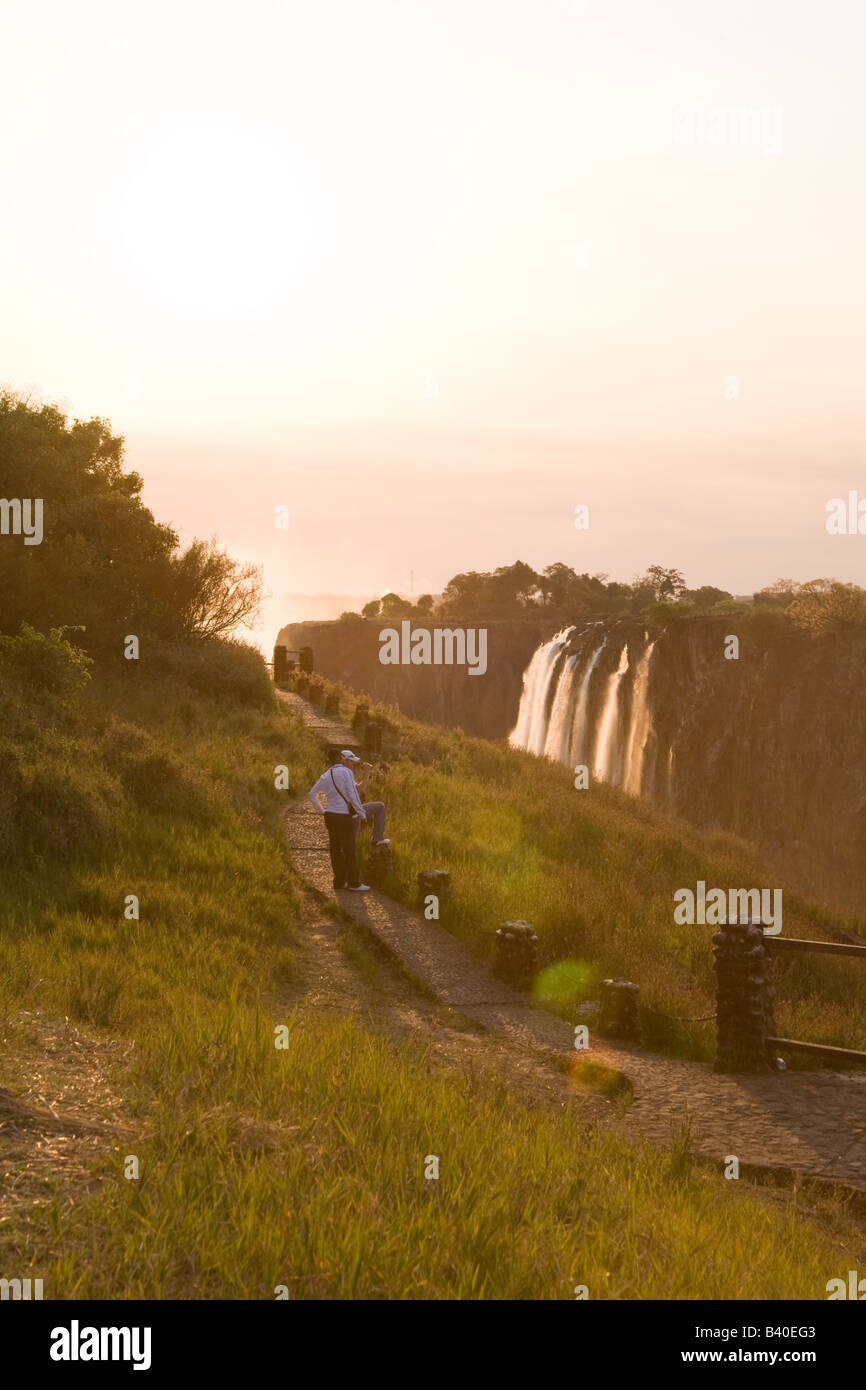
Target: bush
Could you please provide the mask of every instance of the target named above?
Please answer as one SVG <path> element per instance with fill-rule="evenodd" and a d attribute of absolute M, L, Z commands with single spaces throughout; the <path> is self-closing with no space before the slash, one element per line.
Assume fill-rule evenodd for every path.
<path fill-rule="evenodd" d="M 74 629 L 52 629 L 49 636 L 37 631 L 25 622 L 21 626 L 18 637 L 0 636 L 0 672 L 4 682 L 13 681 L 30 694 L 48 692 L 68 697 L 78 692 L 90 678 L 87 667 L 92 664 L 90 658 L 80 649 L 69 643 L 63 635 L 65 631 Z"/>
<path fill-rule="evenodd" d="M 181 685 L 194 692 L 237 704 L 268 709 L 273 708 L 274 696 L 271 682 L 263 656 L 252 645 L 236 640 L 214 640 L 164 646 L 156 649 L 149 660 L 169 678 L 175 687 Z"/>

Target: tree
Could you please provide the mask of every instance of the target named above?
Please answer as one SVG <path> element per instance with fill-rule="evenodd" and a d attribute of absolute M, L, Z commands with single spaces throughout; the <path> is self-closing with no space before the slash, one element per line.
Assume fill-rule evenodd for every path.
<path fill-rule="evenodd" d="M 544 604 L 557 608 L 563 607 L 574 594 L 578 585 L 578 578 L 574 570 L 562 562 L 555 562 L 545 568 L 538 580 L 538 585 Z"/>
<path fill-rule="evenodd" d="M 526 562 L 518 561 L 511 565 L 497 568 L 491 578 L 491 589 L 494 603 L 503 605 L 522 606 L 532 602 L 539 594 L 540 577 Z"/>
<path fill-rule="evenodd" d="M 827 635 L 847 627 L 866 623 L 866 591 L 850 582 L 846 584 L 830 579 L 816 579 L 801 586 L 787 608 L 787 614 L 798 627 L 817 636 Z"/>
<path fill-rule="evenodd" d="M 57 406 L 33 402 L 8 391 L 0 391 L 0 476 L 5 497 L 42 500 L 43 532 L 42 543 L 26 546 L 18 539 L 0 544 L 0 629 L 15 633 L 24 621 L 44 633 L 55 627 L 84 626 L 80 641 L 87 649 L 114 648 L 126 633 L 161 635 L 172 625 L 165 601 L 166 580 L 179 537 L 170 527 L 158 524 L 141 500 L 142 478 L 123 469 L 123 438 L 112 433 L 109 423 L 99 418 L 70 424 Z"/>
<path fill-rule="evenodd" d="M 382 597 L 380 605 L 380 614 L 383 619 L 393 621 L 408 617 L 412 611 L 413 605 L 410 601 L 392 592 L 388 592 Z"/>
<path fill-rule="evenodd" d="M 442 596 L 441 610 L 444 616 L 471 616 L 474 612 L 483 611 L 485 599 L 489 602 L 489 575 L 476 572 L 469 572 L 456 574 L 445 586 Z"/>
<path fill-rule="evenodd" d="M 779 578 L 772 584 L 765 587 L 753 595 L 754 604 L 759 605 L 781 607 L 787 607 L 797 592 L 799 587 L 796 582 L 791 579 L 783 579 Z"/>
<path fill-rule="evenodd" d="M 375 598 L 363 606 L 361 612 L 361 616 L 366 619 L 374 619 L 380 616 L 381 601 Z"/>
<path fill-rule="evenodd" d="M 635 582 L 636 585 L 645 585 L 652 589 L 656 601 L 664 599 L 677 599 L 684 591 L 686 586 L 682 573 L 672 568 L 667 569 L 658 565 L 650 565 L 644 576 L 640 576 Z"/>
<path fill-rule="evenodd" d="M 731 593 L 711 585 L 705 585 L 693 590 L 685 590 L 683 598 L 693 603 L 696 609 L 700 611 L 705 611 L 716 604 L 734 598 Z"/>
<path fill-rule="evenodd" d="M 418 599 L 415 605 L 416 612 L 420 615 L 428 615 L 432 613 L 434 604 L 433 596 L 429 594 L 423 594 Z"/>
<path fill-rule="evenodd" d="M 263 597 L 261 567 L 239 562 L 220 549 L 214 537 L 210 542 L 196 540 L 180 555 L 171 560 L 171 603 L 181 637 L 224 638 L 231 636 L 239 626 L 251 626 L 258 615 Z"/>

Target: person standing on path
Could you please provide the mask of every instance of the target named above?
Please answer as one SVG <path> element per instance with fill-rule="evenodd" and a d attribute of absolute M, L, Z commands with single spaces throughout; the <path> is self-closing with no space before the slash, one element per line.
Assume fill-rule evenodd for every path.
<path fill-rule="evenodd" d="M 357 858 L 357 825 L 366 820 L 366 814 L 360 800 L 350 765 L 362 761 L 349 750 L 344 750 L 333 758 L 331 765 L 308 792 L 308 798 L 317 814 L 324 815 L 328 837 L 335 892 L 345 888 L 359 892 L 370 891 L 369 886 L 361 883 Z M 325 797 L 325 805 L 321 805 L 320 796 Z"/>

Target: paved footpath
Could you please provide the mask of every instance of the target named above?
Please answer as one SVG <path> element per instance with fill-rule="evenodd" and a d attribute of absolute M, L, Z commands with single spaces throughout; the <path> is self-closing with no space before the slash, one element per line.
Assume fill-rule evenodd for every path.
<path fill-rule="evenodd" d="M 688 1121 L 694 1150 L 721 1163 L 727 1155 L 737 1155 L 741 1164 L 774 1168 L 835 1181 L 866 1191 L 866 1072 L 786 1072 L 777 1074 L 728 1076 L 715 1073 L 708 1064 L 674 1060 L 616 1042 L 591 1039 L 591 1047 L 580 1055 L 615 1068 L 629 1077 L 634 1099 L 622 1119 L 614 1123 L 624 1134 L 667 1145 Z M 530 1006 L 526 997 L 509 988 L 443 927 L 378 892 L 334 894 L 324 824 L 305 800 L 287 812 L 287 834 L 292 860 L 299 874 L 325 896 L 335 899 L 441 1002 L 479 1025 L 530 1049 L 573 1055 L 573 1027 L 550 1013 Z M 323 716 L 296 695 L 278 691 L 281 700 L 326 742 L 353 748 L 358 739 L 346 725 Z"/>

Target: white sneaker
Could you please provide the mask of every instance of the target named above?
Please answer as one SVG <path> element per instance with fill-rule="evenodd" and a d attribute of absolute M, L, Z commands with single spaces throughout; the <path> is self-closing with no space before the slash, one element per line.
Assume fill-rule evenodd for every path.
<path fill-rule="evenodd" d="M 391 842 L 389 838 L 387 838 L 377 841 L 372 841 L 375 846 L 385 845 L 389 845 Z"/>
<path fill-rule="evenodd" d="M 348 891 L 362 892 L 371 891 L 370 885 L 360 884 L 355 886 L 348 885 Z"/>

